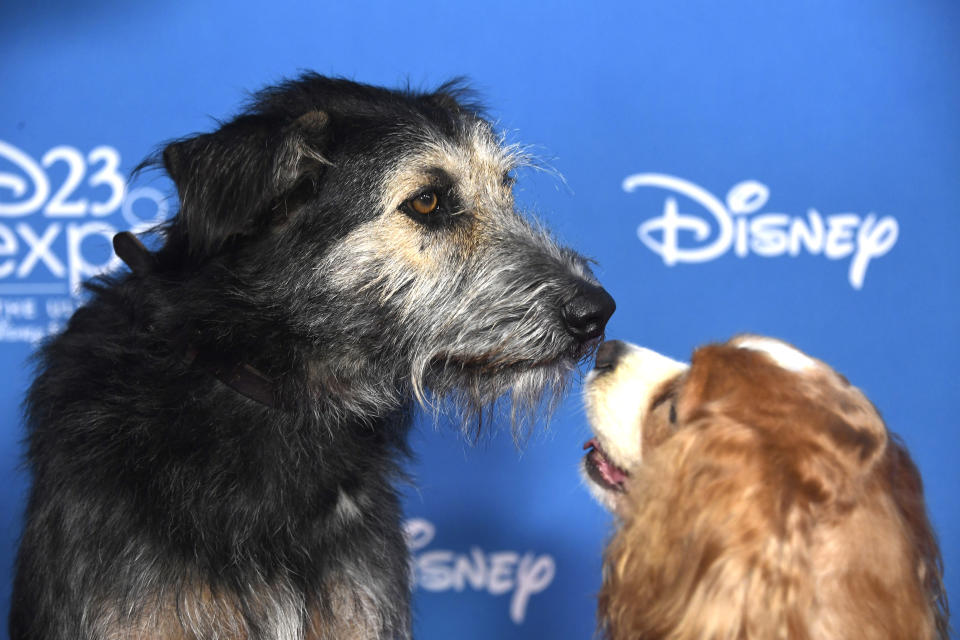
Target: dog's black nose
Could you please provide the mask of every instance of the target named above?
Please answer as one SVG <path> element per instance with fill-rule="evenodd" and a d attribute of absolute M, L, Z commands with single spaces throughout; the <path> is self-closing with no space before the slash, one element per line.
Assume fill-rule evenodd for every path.
<path fill-rule="evenodd" d="M 582 284 L 578 295 L 565 304 L 562 310 L 562 317 L 570 334 L 579 339 L 585 341 L 602 335 L 607 322 L 615 310 L 616 306 L 615 302 L 606 290 L 599 286 L 590 284 Z"/>
<path fill-rule="evenodd" d="M 602 371 L 615 369 L 618 362 L 621 357 L 626 350 L 626 344 L 619 340 L 610 340 L 602 343 L 597 350 L 595 361 L 595 369 Z"/>

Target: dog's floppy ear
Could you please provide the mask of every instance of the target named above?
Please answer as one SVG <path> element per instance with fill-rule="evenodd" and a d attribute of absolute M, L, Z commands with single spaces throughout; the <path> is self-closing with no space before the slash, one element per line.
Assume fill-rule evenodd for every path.
<path fill-rule="evenodd" d="M 286 209 L 284 199 L 287 194 L 299 192 L 304 180 L 316 179 L 328 163 L 321 153 L 329 127 L 329 117 L 323 111 L 310 111 L 287 125 L 274 118 L 255 114 L 241 116 L 213 132 L 179 140 L 166 146 L 162 155 L 164 167 L 176 185 L 180 201 L 180 211 L 174 224 L 181 224 L 190 252 L 195 255 L 208 255 L 218 252 L 230 238 L 254 232 L 274 220 L 273 209 Z"/>

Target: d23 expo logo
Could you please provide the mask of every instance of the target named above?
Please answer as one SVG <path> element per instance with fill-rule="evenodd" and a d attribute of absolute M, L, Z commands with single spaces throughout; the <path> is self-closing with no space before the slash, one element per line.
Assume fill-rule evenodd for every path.
<path fill-rule="evenodd" d="M 644 187 L 659 188 L 689 199 L 703 209 L 699 212 L 680 212 L 677 197 L 668 195 L 665 199 L 661 215 L 644 221 L 636 228 L 639 239 L 650 249 L 662 257 L 664 264 L 672 266 L 678 263 L 701 263 L 716 259 L 732 250 L 739 258 L 753 254 L 764 257 L 796 256 L 803 252 L 836 260 L 851 258 L 847 277 L 853 289 L 862 289 L 869 262 L 888 253 L 897 241 L 899 230 L 897 220 L 890 216 L 879 217 L 875 214 L 839 213 L 825 216 L 815 209 L 809 209 L 805 218 L 784 213 L 758 213 L 768 202 L 770 191 L 766 185 L 754 180 L 740 181 L 729 190 L 724 201 L 692 182 L 673 176 L 654 173 L 630 175 L 623 182 L 623 190 L 629 193 Z"/>
<path fill-rule="evenodd" d="M 72 146 L 60 145 L 47 150 L 38 160 L 10 143 L 0 140 L 0 341 L 34 342 L 60 327 L 75 309 L 83 280 L 120 265 L 111 248 L 111 237 L 121 229 L 146 230 L 166 218 L 168 210 L 165 196 L 153 187 L 128 188 L 127 181 L 120 171 L 121 156 L 115 147 L 101 145 L 84 152 Z"/>

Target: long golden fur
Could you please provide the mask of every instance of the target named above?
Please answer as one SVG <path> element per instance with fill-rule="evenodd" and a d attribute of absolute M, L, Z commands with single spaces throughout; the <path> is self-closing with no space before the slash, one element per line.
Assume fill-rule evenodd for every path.
<path fill-rule="evenodd" d="M 939 550 L 926 513 L 920 476 L 903 445 L 889 432 L 869 399 L 828 366 L 779 341 L 742 335 L 729 342 L 697 349 L 688 368 L 642 348 L 615 342 L 603 348 L 586 387 L 587 410 L 596 436 L 583 464 L 591 487 L 615 512 L 620 524 L 605 552 L 598 616 L 602 633 L 612 640 L 706 640 L 781 639 L 802 640 L 947 638 L 947 608 Z M 634 421 L 625 428 L 618 415 Z"/>

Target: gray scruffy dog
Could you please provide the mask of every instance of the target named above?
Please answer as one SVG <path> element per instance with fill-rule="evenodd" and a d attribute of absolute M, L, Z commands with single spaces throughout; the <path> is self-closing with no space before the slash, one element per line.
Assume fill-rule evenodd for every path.
<path fill-rule="evenodd" d="M 28 465 L 33 481 L 17 566 L 10 625 L 13 640 L 253 639 L 406 638 L 410 636 L 408 561 L 395 488 L 414 404 L 450 403 L 470 426 L 482 423 L 493 407 L 504 406 L 519 429 L 555 402 L 571 372 L 598 342 L 615 303 L 595 281 L 582 256 L 557 244 L 513 209 L 512 171 L 526 159 L 518 149 L 505 145 L 457 84 L 429 93 L 394 91 L 309 74 L 259 93 L 244 112 L 215 131 L 176 141 L 164 149 L 161 162 L 179 191 L 180 210 L 164 231 L 162 248 L 151 254 L 130 235 L 118 235 L 115 248 L 132 269 L 89 284 L 90 300 L 38 354 L 38 374 L 27 399 Z"/>

